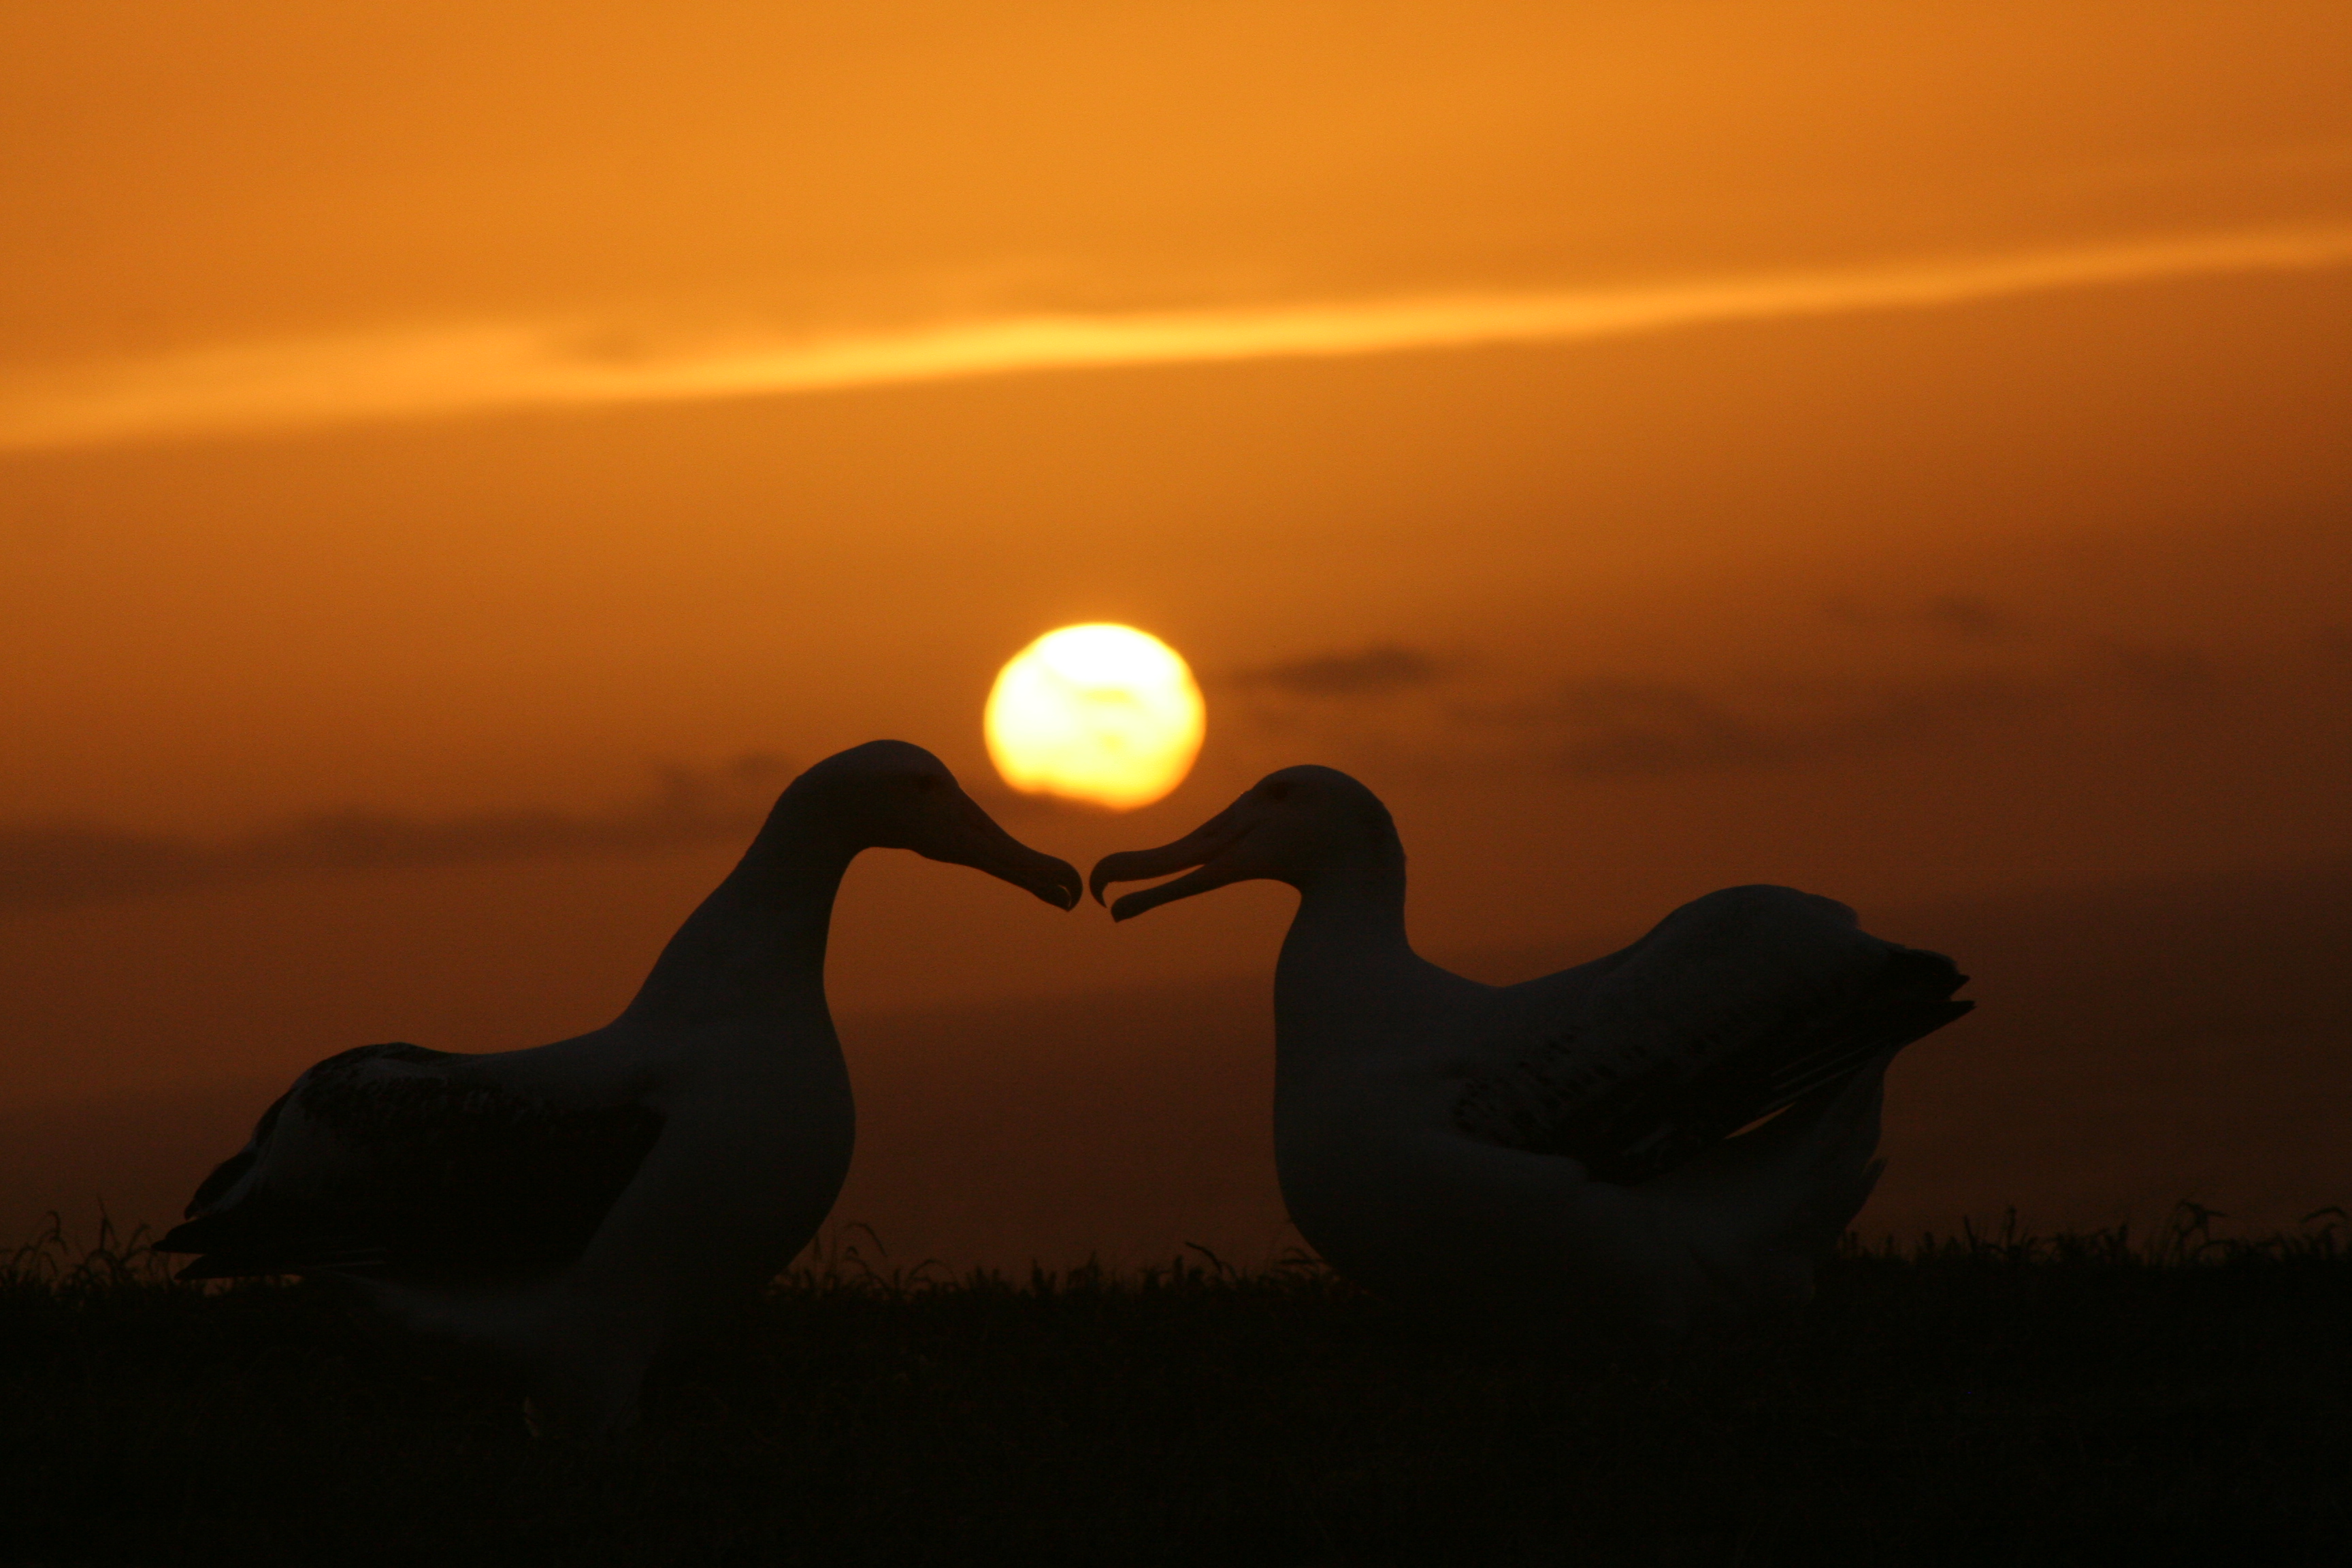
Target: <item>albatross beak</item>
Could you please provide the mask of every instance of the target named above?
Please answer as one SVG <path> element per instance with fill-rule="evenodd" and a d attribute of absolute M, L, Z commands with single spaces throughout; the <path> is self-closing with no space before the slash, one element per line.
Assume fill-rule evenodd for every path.
<path fill-rule="evenodd" d="M 1075 909 L 1083 898 L 1083 881 L 1076 868 L 1066 861 L 1034 849 L 1015 839 L 974 803 L 966 798 L 969 812 L 962 825 L 964 831 L 952 852 L 930 857 L 966 865 L 1028 890 L 1040 899 L 1066 911 Z"/>
<path fill-rule="evenodd" d="M 1247 825 L 1236 820 L 1236 808 L 1229 808 L 1184 837 L 1157 848 L 1115 853 L 1097 862 L 1088 882 L 1098 903 L 1104 901 L 1104 889 L 1112 883 L 1152 879 L 1197 866 L 1192 874 L 1124 896 L 1109 908 L 1114 921 L 1122 921 L 1160 905 L 1201 893 L 1242 879 L 1239 868 L 1217 862 L 1245 833 Z"/>

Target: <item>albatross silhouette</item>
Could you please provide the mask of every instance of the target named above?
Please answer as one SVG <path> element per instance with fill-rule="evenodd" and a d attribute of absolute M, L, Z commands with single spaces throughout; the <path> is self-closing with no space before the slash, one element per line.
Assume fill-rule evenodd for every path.
<path fill-rule="evenodd" d="M 583 1433 L 614 1432 L 633 1423 L 645 1369 L 688 1321 L 732 1292 L 749 1293 L 812 1238 L 836 1196 L 851 1158 L 855 1116 L 847 1074 L 823 991 L 830 910 L 846 867 L 866 847 L 897 847 L 989 872 L 1067 910 L 1082 897 L 1076 868 L 1015 841 L 919 746 L 878 740 L 813 766 L 783 793 L 740 864 L 684 922 L 620 1017 L 594 1033 L 531 1049 L 469 1056 L 390 1043 L 345 1052 L 313 1066 L 262 1116 L 248 1144 L 205 1180 L 163 1250 L 201 1253 L 181 1278 L 294 1273 L 336 1277 L 396 1322 L 499 1351 L 520 1365 L 536 1422 Z"/>
<path fill-rule="evenodd" d="M 1683 906 L 1633 946 L 1584 965 L 1507 988 L 1477 984 L 1419 958 L 1405 936 L 1405 856 L 1389 812 L 1369 788 L 1335 769 L 1306 765 L 1273 773 L 1190 836 L 1161 847 L 1107 856 L 1091 872 L 1091 888 L 1197 870 L 1117 900 L 1118 920 L 1237 880 L 1276 879 L 1301 894 L 1276 966 L 1276 1151 L 1282 1190 L 1295 1225 L 1332 1268 L 1384 1293 L 1441 1305 L 1548 1313 L 1578 1309 L 1653 1339 L 1797 1306 L 1874 1183 L 1883 1073 L 1896 1051 L 1970 1009 L 1950 995 L 1966 980 L 1948 959 L 1865 935 L 1844 905 L 1780 887 L 1728 888 Z"/>

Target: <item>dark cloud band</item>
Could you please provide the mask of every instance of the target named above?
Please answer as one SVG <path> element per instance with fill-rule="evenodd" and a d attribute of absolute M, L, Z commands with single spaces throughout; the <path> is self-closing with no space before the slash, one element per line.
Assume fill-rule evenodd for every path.
<path fill-rule="evenodd" d="M 436 818 L 358 809 L 301 816 L 223 844 L 78 825 L 0 826 L 0 908 L 33 908 L 109 901 L 309 873 L 342 873 L 489 863 L 567 856 L 643 853 L 740 837 L 751 830 L 793 767 L 772 755 L 747 755 L 714 769 L 667 768 L 649 795 L 604 813 L 576 815 L 546 808 Z"/>

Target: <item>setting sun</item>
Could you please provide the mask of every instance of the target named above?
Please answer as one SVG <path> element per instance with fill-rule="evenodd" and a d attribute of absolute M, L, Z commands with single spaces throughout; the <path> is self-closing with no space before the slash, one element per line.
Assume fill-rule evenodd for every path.
<path fill-rule="evenodd" d="M 1060 628 L 1036 639 L 1004 666 L 992 689 L 983 719 L 987 746 L 1000 774 L 1014 788 L 1126 811 L 1161 799 L 1186 777 L 1202 742 L 1205 715 L 1200 691 L 1183 658 L 1166 644 L 1144 632 L 1116 624 L 1087 624 Z"/>

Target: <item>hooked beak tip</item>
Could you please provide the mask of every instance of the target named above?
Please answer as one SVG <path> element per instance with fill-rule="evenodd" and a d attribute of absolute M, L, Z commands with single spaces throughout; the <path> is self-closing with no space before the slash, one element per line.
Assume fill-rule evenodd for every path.
<path fill-rule="evenodd" d="M 1075 909 L 1083 898 L 1083 879 L 1076 868 L 1065 860 L 1035 851 L 1007 838 L 1007 842 L 1017 853 L 974 859 L 971 864 L 1023 889 L 1066 913 Z"/>
<path fill-rule="evenodd" d="M 1230 847 L 1234 837 L 1223 818 L 1216 818 L 1183 838 L 1152 849 L 1119 852 L 1104 857 L 1094 867 L 1087 882 L 1097 901 L 1106 904 L 1115 922 L 1122 922 L 1167 902 L 1185 898 L 1234 879 L 1230 869 L 1213 869 L 1211 865 Z M 1192 868 L 1192 874 L 1109 900 L 1105 890 L 1115 884 L 1165 877 Z"/>

